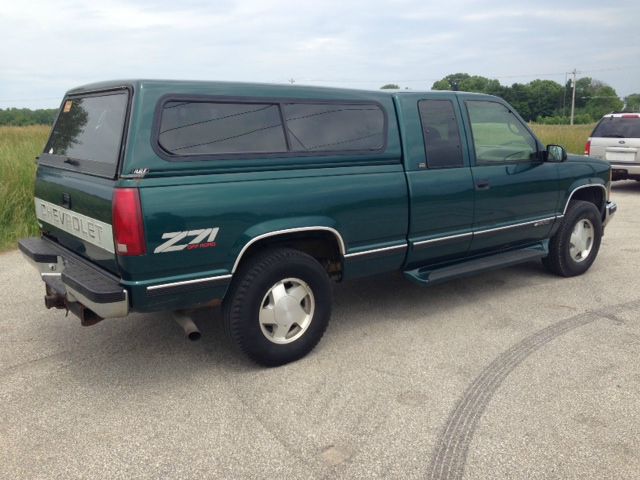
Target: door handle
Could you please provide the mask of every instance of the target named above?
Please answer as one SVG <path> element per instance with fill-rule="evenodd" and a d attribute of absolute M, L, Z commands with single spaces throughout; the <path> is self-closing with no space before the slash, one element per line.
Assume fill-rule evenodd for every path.
<path fill-rule="evenodd" d="M 490 188 L 490 181 L 485 179 L 481 180 L 478 180 L 476 183 L 476 189 L 479 190 L 486 190 Z"/>

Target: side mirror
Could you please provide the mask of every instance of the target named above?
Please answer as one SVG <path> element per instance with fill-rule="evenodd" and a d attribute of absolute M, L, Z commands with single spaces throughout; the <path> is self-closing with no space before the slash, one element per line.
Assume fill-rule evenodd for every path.
<path fill-rule="evenodd" d="M 564 147 L 559 145 L 551 144 L 546 146 L 546 157 L 547 161 L 558 162 L 564 162 L 567 158 L 567 153 Z"/>

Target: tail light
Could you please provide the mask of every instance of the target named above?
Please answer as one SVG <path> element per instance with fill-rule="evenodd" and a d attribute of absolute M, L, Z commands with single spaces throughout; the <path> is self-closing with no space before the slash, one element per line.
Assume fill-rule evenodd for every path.
<path fill-rule="evenodd" d="M 146 247 L 140 199 L 138 189 L 134 188 L 118 188 L 114 190 L 112 204 L 112 219 L 114 231 L 114 237 L 116 253 L 122 256 L 137 256 L 146 254 Z"/>
<path fill-rule="evenodd" d="M 585 146 L 584 155 L 590 155 L 590 140 L 586 142 Z"/>

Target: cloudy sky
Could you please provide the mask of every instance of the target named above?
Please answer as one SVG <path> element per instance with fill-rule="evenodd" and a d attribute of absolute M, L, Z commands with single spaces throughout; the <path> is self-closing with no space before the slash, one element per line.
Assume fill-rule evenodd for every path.
<path fill-rule="evenodd" d="M 64 92 L 71 87 L 99 80 L 133 77 L 230 80 L 284 83 L 292 79 L 301 84 L 375 88 L 389 82 L 413 89 L 428 90 L 434 81 L 450 73 L 463 72 L 497 78 L 504 84 L 543 78 L 564 83 L 565 73 L 577 67 L 581 74 L 606 81 L 622 96 L 640 91 L 640 1 L 538 0 L 534 2 L 501 1 L 357 0 L 286 1 L 282 0 L 97 0 L 0 0 L 0 107 L 57 107 Z"/>

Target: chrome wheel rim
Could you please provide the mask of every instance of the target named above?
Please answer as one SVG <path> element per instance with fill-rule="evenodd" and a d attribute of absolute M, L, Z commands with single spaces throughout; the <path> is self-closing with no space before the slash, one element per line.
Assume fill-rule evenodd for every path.
<path fill-rule="evenodd" d="M 580 219 L 574 226 L 570 239 L 569 252 L 571 257 L 574 261 L 579 263 L 585 260 L 589 255 L 592 249 L 594 241 L 594 228 L 592 222 L 587 219 Z"/>
<path fill-rule="evenodd" d="M 307 283 L 297 278 L 287 278 L 275 283 L 267 292 L 263 298 L 259 312 L 259 322 L 262 333 L 270 341 L 277 344 L 287 344 L 295 341 L 301 337 L 310 326 L 314 314 L 315 302 L 313 292 Z"/>

